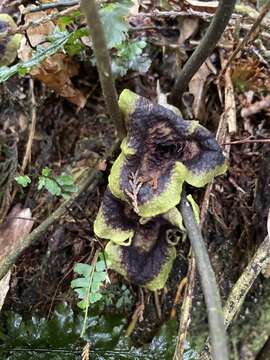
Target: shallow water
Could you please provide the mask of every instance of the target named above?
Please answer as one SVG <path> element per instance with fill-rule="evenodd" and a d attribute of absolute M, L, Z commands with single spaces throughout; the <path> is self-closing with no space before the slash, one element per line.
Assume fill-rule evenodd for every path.
<path fill-rule="evenodd" d="M 81 327 L 83 322 L 83 314 L 74 312 L 68 304 L 62 302 L 55 310 L 50 320 L 33 314 L 29 319 L 22 318 L 22 316 L 13 312 L 7 312 L 2 314 L 0 326 L 0 359 L 3 360 L 74 360 L 81 359 L 81 353 L 86 341 L 90 342 L 91 346 L 91 360 L 95 359 L 101 360 L 142 359 L 146 360 L 155 359 L 172 359 L 176 342 L 177 326 L 176 321 L 170 321 L 163 325 L 159 332 L 150 343 L 140 348 L 133 347 L 130 339 L 124 336 L 124 330 L 127 324 L 127 320 L 123 315 L 101 314 L 95 313 L 89 316 L 88 323 L 88 327 L 84 339 L 80 338 Z M 193 352 L 187 349 L 185 356 L 185 360 L 191 360 L 195 359 Z"/>

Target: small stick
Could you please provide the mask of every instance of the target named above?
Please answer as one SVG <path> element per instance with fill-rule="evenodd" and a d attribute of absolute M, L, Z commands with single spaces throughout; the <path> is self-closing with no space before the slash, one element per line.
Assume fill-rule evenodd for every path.
<path fill-rule="evenodd" d="M 119 108 L 114 80 L 112 74 L 110 56 L 107 47 L 105 35 L 96 4 L 95 0 L 81 0 L 81 11 L 85 14 L 87 21 L 92 40 L 94 53 L 95 54 L 98 72 L 104 98 L 108 113 L 111 117 L 114 123 L 117 133 L 118 138 L 122 140 L 126 134 L 124 122 Z"/>
<path fill-rule="evenodd" d="M 238 144 L 255 143 L 270 143 L 270 138 L 265 138 L 267 139 L 246 139 L 240 140 L 224 143 L 221 145 L 234 145 Z"/>
<path fill-rule="evenodd" d="M 241 43 L 238 44 L 236 48 L 230 56 L 226 64 L 219 74 L 218 79 L 220 79 L 225 73 L 229 66 L 235 58 L 238 53 L 246 46 L 251 37 L 255 31 L 259 26 L 261 23 L 263 19 L 267 14 L 270 9 L 270 0 L 268 0 L 261 9 L 260 13 L 257 19 L 254 23 L 249 31 L 244 38 Z"/>
<path fill-rule="evenodd" d="M 23 13 L 24 14 L 33 13 L 50 9 L 60 8 L 73 6 L 79 4 L 79 0 L 63 0 L 65 1 L 60 1 L 52 3 L 45 3 L 38 6 L 31 6 L 27 7 Z"/>
<path fill-rule="evenodd" d="M 189 83 L 193 76 L 198 70 L 207 58 L 211 54 L 223 33 L 229 21 L 235 5 L 236 0 L 220 0 L 219 5 L 216 11 L 212 21 L 208 28 L 206 33 L 200 43 L 191 56 L 185 64 L 183 68 L 178 75 L 174 86 L 171 95 L 171 100 L 172 104 L 176 106 L 181 103 L 182 95 Z"/>
<path fill-rule="evenodd" d="M 181 280 L 178 286 L 174 301 L 170 314 L 170 318 L 173 319 L 176 317 L 176 307 L 180 302 L 181 296 L 182 298 L 182 293 L 183 289 L 185 289 L 187 285 L 188 277 L 184 277 L 183 280 L 181 277 Z"/>
<path fill-rule="evenodd" d="M 33 79 L 29 79 L 30 97 L 30 102 L 31 110 L 30 108 L 31 114 L 31 123 L 29 133 L 28 141 L 26 147 L 25 154 L 23 160 L 21 171 L 22 175 L 25 172 L 28 162 L 32 161 L 31 160 L 31 150 L 34 138 L 36 125 L 37 117 L 37 109 L 34 91 L 34 83 Z"/>
<path fill-rule="evenodd" d="M 211 353 L 213 360 L 225 360 L 229 359 L 224 321 L 220 297 L 218 288 L 215 277 L 201 232 L 197 223 L 196 222 L 192 209 L 185 195 L 183 194 L 180 204 L 180 208 L 184 223 L 187 230 L 187 234 L 190 240 L 192 248 L 194 252 L 201 281 L 201 284 L 205 300 L 207 306 L 209 329 L 211 344 Z"/>
<path fill-rule="evenodd" d="M 158 291 L 154 291 L 154 301 L 157 314 L 159 319 L 162 319 L 162 313 L 160 304 Z"/>
<path fill-rule="evenodd" d="M 175 350 L 173 360 L 182 360 L 184 352 L 184 345 L 188 329 L 189 324 L 191 307 L 192 303 L 192 296 L 194 288 L 195 282 L 196 263 L 194 255 L 192 253 L 189 265 L 188 276 L 188 284 L 185 289 L 184 299 L 181 311 L 181 315 L 179 328 L 176 347 Z"/>

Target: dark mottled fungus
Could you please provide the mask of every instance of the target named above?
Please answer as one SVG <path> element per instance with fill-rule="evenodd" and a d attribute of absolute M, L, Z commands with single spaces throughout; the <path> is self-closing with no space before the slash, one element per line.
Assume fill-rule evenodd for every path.
<path fill-rule="evenodd" d="M 123 141 L 121 147 L 121 153 L 112 167 L 109 179 L 109 184 L 94 225 L 94 232 L 101 238 L 110 240 L 106 247 L 106 251 L 109 257 L 111 267 L 133 283 L 154 290 L 163 288 L 166 282 L 176 255 L 175 243 L 168 240 L 168 234 L 178 229 L 183 230 L 181 215 L 175 206 L 180 202 L 183 183 L 186 182 L 196 187 L 201 187 L 208 183 L 216 176 L 222 174 L 227 170 L 223 154 L 213 135 L 196 121 L 186 121 L 172 111 L 135 94 L 128 90 L 124 90 L 120 96 L 119 105 L 124 115 L 127 128 L 127 136 Z"/>

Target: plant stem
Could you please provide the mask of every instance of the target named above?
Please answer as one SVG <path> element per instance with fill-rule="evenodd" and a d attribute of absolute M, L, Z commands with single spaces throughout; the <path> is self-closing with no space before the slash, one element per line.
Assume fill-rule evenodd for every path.
<path fill-rule="evenodd" d="M 197 267 L 199 272 L 202 288 L 207 308 L 211 348 L 212 360 L 225 360 L 229 359 L 226 336 L 224 321 L 220 297 L 218 288 L 215 277 L 204 242 L 200 229 L 196 221 L 191 206 L 183 193 L 180 205 L 181 212 L 190 242 L 195 255 Z"/>
<path fill-rule="evenodd" d="M 219 5 L 217 9 L 210 25 L 205 35 L 199 45 L 185 64 L 183 68 L 180 72 L 177 78 L 170 97 L 171 103 L 176 106 L 180 106 L 182 95 L 189 83 L 191 79 L 208 57 L 213 51 L 215 47 L 223 33 L 229 21 L 235 5 L 236 0 L 220 0 Z"/>
<path fill-rule="evenodd" d="M 120 111 L 117 99 L 117 94 L 111 69 L 111 63 L 109 53 L 107 48 L 105 35 L 101 21 L 95 1 L 96 0 L 81 0 L 81 11 L 85 14 L 92 39 L 94 53 L 96 58 L 97 67 L 101 84 L 103 94 L 108 113 L 111 117 L 114 123 L 117 133 L 119 139 L 122 140 L 126 134 L 124 122 Z"/>

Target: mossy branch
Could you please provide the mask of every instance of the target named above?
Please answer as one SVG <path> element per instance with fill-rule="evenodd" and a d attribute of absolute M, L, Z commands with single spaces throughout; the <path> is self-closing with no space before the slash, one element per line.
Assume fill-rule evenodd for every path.
<path fill-rule="evenodd" d="M 196 222 L 192 208 L 185 195 L 183 193 L 180 205 L 181 212 L 183 219 L 192 248 L 195 255 L 196 262 L 200 277 L 202 289 L 207 307 L 209 328 L 211 349 L 212 360 L 225 360 L 229 359 L 227 344 L 226 334 L 220 296 L 214 273 L 209 258 L 200 229 Z"/>
<path fill-rule="evenodd" d="M 211 54 L 222 35 L 229 21 L 235 5 L 236 0 L 220 0 L 219 5 L 206 33 L 202 40 L 191 56 L 185 64 L 183 68 L 178 75 L 170 97 L 170 101 L 173 105 L 178 106 L 180 105 L 183 92 L 185 91 L 189 83 L 193 76 L 198 70 L 205 61 Z"/>
<path fill-rule="evenodd" d="M 95 0 L 81 0 L 81 11 L 85 14 L 87 21 L 92 40 L 94 53 L 96 60 L 98 72 L 104 98 L 108 113 L 114 122 L 119 140 L 123 139 L 126 133 L 123 119 L 119 108 L 116 89 L 111 69 L 111 62 L 106 43 L 106 40 L 103 28 Z"/>

